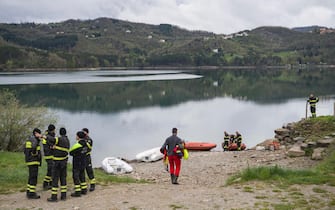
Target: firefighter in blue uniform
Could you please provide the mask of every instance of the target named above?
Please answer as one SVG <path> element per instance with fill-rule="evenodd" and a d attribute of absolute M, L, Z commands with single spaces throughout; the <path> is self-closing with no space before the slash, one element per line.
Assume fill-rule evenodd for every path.
<path fill-rule="evenodd" d="M 27 198 L 30 199 L 38 199 L 41 197 L 40 196 L 36 194 L 36 189 L 38 174 L 38 168 L 41 164 L 41 157 L 40 138 L 42 137 L 41 132 L 38 128 L 33 129 L 33 134 L 25 143 L 24 152 L 26 165 L 28 166 L 29 174 L 27 188 Z"/>

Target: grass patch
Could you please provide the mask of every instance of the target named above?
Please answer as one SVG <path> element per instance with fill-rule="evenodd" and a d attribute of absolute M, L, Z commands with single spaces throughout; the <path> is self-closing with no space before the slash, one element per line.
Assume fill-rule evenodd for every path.
<path fill-rule="evenodd" d="M 28 168 L 25 163 L 24 154 L 20 152 L 0 152 L 0 172 L 0 194 L 4 194 L 16 192 L 20 191 L 22 192 L 26 190 L 27 181 L 28 177 Z M 96 180 L 98 185 L 107 185 L 111 183 L 145 183 L 145 180 L 137 180 L 130 177 L 126 175 L 118 176 L 114 175 L 110 175 L 106 173 L 100 169 L 94 169 L 95 175 Z M 46 173 L 46 162 L 43 160 L 41 168 L 39 167 L 38 181 L 37 185 L 41 187 L 43 180 Z M 73 185 L 72 174 L 72 165 L 69 163 L 67 168 L 68 172 L 67 178 L 68 186 Z"/>
<path fill-rule="evenodd" d="M 317 187 L 316 187 L 312 189 L 314 191 L 312 192 L 321 193 L 325 193 L 329 192 L 325 190 Z"/>
<path fill-rule="evenodd" d="M 291 204 L 272 204 L 272 207 L 276 210 L 289 210 L 294 209 L 294 206 Z"/>
<path fill-rule="evenodd" d="M 265 199 L 269 197 L 266 196 L 255 196 L 256 199 Z"/>
<path fill-rule="evenodd" d="M 330 202 L 329 201 L 329 206 L 335 206 L 335 198 L 332 198 Z"/>
<path fill-rule="evenodd" d="M 289 195 L 293 197 L 299 197 L 304 196 L 304 194 L 300 192 L 294 191 L 295 192 L 291 192 Z"/>
<path fill-rule="evenodd" d="M 309 118 L 306 120 L 302 120 L 296 123 L 294 128 L 300 136 L 304 136 L 307 139 L 314 141 L 324 137 L 325 136 L 330 135 L 334 133 L 335 127 L 335 117 L 333 116 L 318 116 L 320 117 L 313 118 Z"/>
<path fill-rule="evenodd" d="M 277 166 L 265 167 L 261 166 L 261 167 L 250 168 L 250 167 L 244 170 L 238 174 L 231 177 L 226 181 L 228 185 L 238 182 L 246 182 L 256 180 L 270 182 L 276 182 L 285 183 L 289 185 L 292 184 L 322 184 L 330 180 L 330 177 L 321 175 L 320 173 L 310 170 L 296 170 L 284 169 Z"/>
<path fill-rule="evenodd" d="M 185 207 L 178 205 L 172 204 L 168 206 L 170 207 L 170 208 L 174 210 L 183 208 Z"/>
<path fill-rule="evenodd" d="M 243 188 L 244 193 L 245 192 L 253 193 L 254 191 L 252 187 L 246 186 Z"/>

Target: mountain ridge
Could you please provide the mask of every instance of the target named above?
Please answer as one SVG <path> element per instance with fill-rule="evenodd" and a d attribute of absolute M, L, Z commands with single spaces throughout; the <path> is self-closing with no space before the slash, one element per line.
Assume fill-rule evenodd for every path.
<path fill-rule="evenodd" d="M 334 54 L 335 40 L 334 33 L 327 28 L 327 33 L 321 34 L 323 27 L 319 26 L 288 28 L 271 26 L 265 26 L 228 35 L 202 31 L 192 31 L 169 24 L 162 24 L 156 25 L 132 22 L 108 18 L 100 18 L 92 20 L 67 20 L 59 23 L 39 24 L 32 23 L 12 24 L 0 24 L 0 69 L 7 72 L 14 69 L 37 68 L 66 68 L 135 67 L 196 66 L 279 66 L 290 64 L 335 64 Z M 315 30 L 306 34 L 311 27 Z"/>

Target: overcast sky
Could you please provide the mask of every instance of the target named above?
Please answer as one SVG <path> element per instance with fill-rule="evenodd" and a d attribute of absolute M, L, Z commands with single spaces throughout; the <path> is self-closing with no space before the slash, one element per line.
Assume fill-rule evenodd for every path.
<path fill-rule="evenodd" d="M 15 23 L 30 22 L 41 23 L 58 22 L 70 19 L 82 19 L 80 20 L 94 19 L 100 17 L 107 17 L 136 22 L 154 24 L 167 23 L 191 30 L 203 30 L 218 33 L 228 34 L 247 29 L 253 29 L 260 26 L 279 26 L 290 27 L 317 25 L 335 28 L 335 0 L 0 0 L 0 22 L 5 23 Z"/>

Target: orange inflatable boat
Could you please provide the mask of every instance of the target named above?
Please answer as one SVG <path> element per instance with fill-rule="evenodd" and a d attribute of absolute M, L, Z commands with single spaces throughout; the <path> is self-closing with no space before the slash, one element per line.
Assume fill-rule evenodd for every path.
<path fill-rule="evenodd" d="M 203 142 L 186 142 L 185 144 L 185 148 L 189 150 L 207 151 L 208 151 L 216 147 L 217 145 L 215 143 Z"/>

